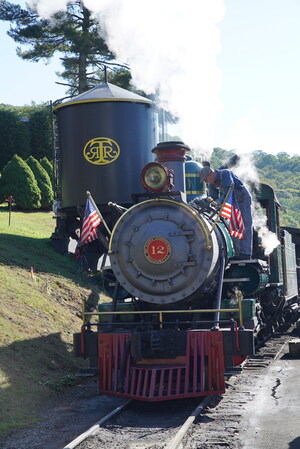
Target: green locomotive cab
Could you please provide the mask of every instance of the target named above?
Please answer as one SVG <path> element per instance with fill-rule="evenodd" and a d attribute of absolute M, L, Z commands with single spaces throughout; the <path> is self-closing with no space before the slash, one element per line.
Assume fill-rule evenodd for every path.
<path fill-rule="evenodd" d="M 260 188 L 257 194 L 257 198 L 266 214 L 266 224 L 268 228 L 278 238 L 278 244 L 272 252 L 267 257 L 270 268 L 269 286 L 282 289 L 286 301 L 289 302 L 296 298 L 298 293 L 297 284 L 296 259 L 296 254 L 295 245 L 292 241 L 292 237 L 290 233 L 280 227 L 280 222 L 279 211 L 281 207 L 274 191 L 272 187 L 266 184 L 260 184 Z M 259 245 L 262 245 L 262 239 L 258 238 Z"/>
<path fill-rule="evenodd" d="M 293 243 L 291 234 L 280 227 L 279 212 L 281 207 L 272 187 L 266 184 L 260 184 L 255 193 L 256 200 L 254 214 L 254 223 L 258 219 L 260 224 L 254 232 L 253 255 L 251 260 L 239 261 L 231 261 L 229 268 L 225 271 L 224 288 L 225 294 L 223 300 L 225 309 L 228 300 L 230 289 L 237 288 L 241 291 L 244 301 L 254 301 L 255 307 L 250 310 L 256 311 L 251 318 L 248 313 L 246 326 L 254 329 L 257 335 L 261 332 L 266 335 L 285 321 L 285 317 L 289 316 L 298 310 L 298 293 L 295 244 Z"/>

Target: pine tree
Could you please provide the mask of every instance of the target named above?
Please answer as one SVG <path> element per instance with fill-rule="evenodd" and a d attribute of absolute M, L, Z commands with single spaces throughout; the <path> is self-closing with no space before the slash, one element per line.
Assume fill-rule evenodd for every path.
<path fill-rule="evenodd" d="M 41 207 L 44 209 L 51 209 L 53 202 L 53 190 L 50 178 L 46 171 L 36 159 L 32 156 L 31 156 L 25 161 L 31 169 L 34 175 L 41 193 Z"/>
<path fill-rule="evenodd" d="M 0 180 L 0 202 L 5 201 L 10 195 L 14 198 L 16 206 L 22 209 L 37 209 L 41 207 L 41 193 L 34 175 L 31 169 L 23 159 L 17 155 L 14 155 L 10 162 L 7 163 L 3 170 Z"/>
<path fill-rule="evenodd" d="M 23 60 L 35 61 L 44 60 L 49 61 L 56 52 L 60 53 L 64 71 L 58 75 L 65 81 L 60 83 L 69 87 L 68 93 L 72 96 L 83 92 L 100 83 L 99 75 L 103 77 L 103 66 L 108 64 L 118 70 L 121 66 L 112 62 L 114 56 L 109 50 L 100 33 L 100 25 L 93 17 L 91 12 L 78 0 L 69 1 L 65 11 L 58 11 L 51 19 L 47 20 L 39 17 L 34 7 L 23 9 L 17 4 L 10 3 L 6 0 L 0 0 L 0 20 L 11 22 L 11 26 L 7 34 L 20 44 L 30 46 L 28 50 L 18 48 L 17 53 Z"/>

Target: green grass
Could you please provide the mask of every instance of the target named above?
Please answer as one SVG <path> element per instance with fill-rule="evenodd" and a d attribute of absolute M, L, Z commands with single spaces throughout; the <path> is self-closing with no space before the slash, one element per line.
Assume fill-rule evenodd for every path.
<path fill-rule="evenodd" d="M 61 275 L 64 274 L 69 277 L 75 278 L 76 271 L 73 266 L 73 261 L 63 258 L 59 258 L 51 246 L 50 236 L 54 230 L 55 224 L 54 216 L 52 212 L 35 212 L 27 213 L 16 211 L 12 211 L 11 226 L 8 225 L 8 213 L 3 206 L 0 210 L 0 231 L 1 235 L 0 246 L 0 259 L 1 263 L 7 263 L 29 269 L 29 271 L 32 265 L 35 271 L 43 271 Z M 47 257 L 41 258 L 41 252 L 47 253 Z M 4 251 L 9 247 L 9 253 Z"/>
<path fill-rule="evenodd" d="M 39 412 L 50 397 L 75 382 L 73 375 L 85 362 L 74 358 L 72 351 L 72 333 L 80 331 L 81 321 L 82 300 L 99 301 L 99 287 L 96 279 L 80 273 L 71 255 L 65 257 L 52 250 L 50 237 L 56 224 L 52 212 L 26 212 L 12 211 L 11 223 L 9 227 L 7 207 L 1 206 L 0 211 L 0 391 L 0 438 L 4 437 L 16 428 L 29 425 L 39 420 Z"/>

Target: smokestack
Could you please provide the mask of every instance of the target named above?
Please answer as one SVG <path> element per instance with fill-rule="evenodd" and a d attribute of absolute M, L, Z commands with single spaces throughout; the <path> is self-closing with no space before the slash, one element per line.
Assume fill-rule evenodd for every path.
<path fill-rule="evenodd" d="M 162 142 L 157 145 L 152 151 L 156 156 L 156 162 L 160 163 L 164 165 L 168 168 L 173 170 L 174 174 L 174 191 L 180 191 L 185 193 L 185 173 L 184 164 L 186 160 L 185 153 L 191 149 L 181 141 L 170 141 L 168 142 Z"/>

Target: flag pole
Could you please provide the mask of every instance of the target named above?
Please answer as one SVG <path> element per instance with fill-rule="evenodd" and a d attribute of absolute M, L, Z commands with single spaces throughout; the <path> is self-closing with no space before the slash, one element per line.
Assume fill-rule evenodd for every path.
<path fill-rule="evenodd" d="M 219 219 L 223 209 L 232 190 L 233 190 L 234 184 L 235 183 L 232 183 L 229 188 L 227 193 L 221 206 L 216 218 L 214 222 L 211 231 L 210 229 L 210 233 L 212 233 L 215 227 L 217 222 Z"/>
<path fill-rule="evenodd" d="M 89 199 L 91 202 L 97 213 L 104 225 L 109 235 L 110 236 L 111 236 L 111 232 L 109 228 L 97 206 L 95 202 L 92 197 L 91 193 L 88 191 L 87 190 L 86 194 Z"/>

